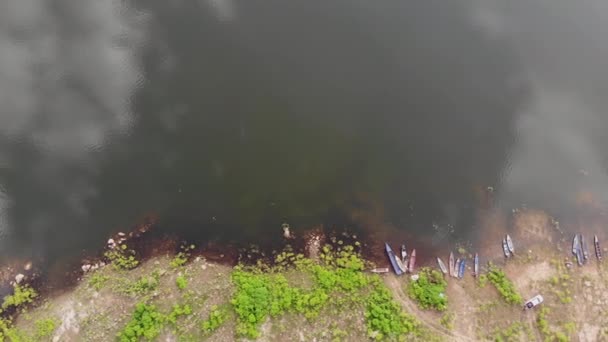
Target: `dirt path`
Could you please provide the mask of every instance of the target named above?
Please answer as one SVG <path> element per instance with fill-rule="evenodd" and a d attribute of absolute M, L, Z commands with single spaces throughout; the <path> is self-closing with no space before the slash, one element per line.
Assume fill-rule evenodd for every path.
<path fill-rule="evenodd" d="M 436 317 L 431 313 L 420 309 L 405 293 L 402 287 L 403 283 L 399 281 L 399 279 L 391 275 L 385 278 L 385 281 L 387 285 L 392 291 L 397 300 L 399 301 L 406 311 L 412 314 L 428 328 L 434 333 L 439 335 L 445 338 L 449 341 L 475 341 L 474 339 L 454 332 L 447 329 L 436 322 Z"/>

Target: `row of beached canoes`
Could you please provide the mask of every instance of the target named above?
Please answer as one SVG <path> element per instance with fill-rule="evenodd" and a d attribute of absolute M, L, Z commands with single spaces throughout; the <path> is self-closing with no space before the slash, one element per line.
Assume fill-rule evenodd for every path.
<path fill-rule="evenodd" d="M 585 239 L 582 234 L 578 233 L 573 237 L 572 253 L 576 256 L 577 262 L 579 266 L 583 266 L 587 262 L 589 258 L 589 253 L 587 244 Z M 602 253 L 597 235 L 594 235 L 594 246 L 596 257 L 598 261 L 602 261 Z"/>
<path fill-rule="evenodd" d="M 400 257 L 396 255 L 388 243 L 385 243 L 385 249 L 394 272 L 398 275 L 401 275 L 405 273 L 413 273 L 415 268 L 416 256 L 416 251 L 414 248 L 408 258 L 407 250 L 405 244 L 401 245 Z M 380 273 L 384 273 L 384 269 L 374 269 L 375 272 Z"/>

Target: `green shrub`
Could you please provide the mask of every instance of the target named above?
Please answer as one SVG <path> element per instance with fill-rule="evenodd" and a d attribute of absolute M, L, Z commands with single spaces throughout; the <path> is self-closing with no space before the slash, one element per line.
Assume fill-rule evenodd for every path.
<path fill-rule="evenodd" d="M 225 309 L 219 308 L 216 306 L 212 307 L 208 320 L 207 319 L 201 323 L 201 327 L 202 331 L 206 334 L 210 334 L 216 330 L 226 321 L 227 317 L 227 313 Z"/>
<path fill-rule="evenodd" d="M 419 278 L 415 281 L 410 281 L 408 285 L 407 291 L 410 297 L 418 302 L 419 306 L 424 309 L 435 309 L 439 311 L 445 311 L 447 308 L 447 298 L 446 294 L 447 283 L 442 275 L 439 271 L 428 268 L 422 268 L 419 273 Z"/>
<path fill-rule="evenodd" d="M 192 314 L 192 310 L 190 306 L 191 305 L 186 304 L 182 305 L 174 304 L 172 310 L 167 317 L 167 321 L 172 324 L 175 325 L 177 324 L 177 319 L 180 317 L 184 316 L 188 316 Z"/>
<path fill-rule="evenodd" d="M 12 306 L 19 307 L 25 304 L 32 302 L 37 295 L 36 291 L 29 286 L 25 285 L 21 286 L 15 283 L 14 287 L 14 291 L 13 295 L 6 296 L 3 301 L 2 309 L 6 309 Z"/>
<path fill-rule="evenodd" d="M 179 275 L 176 279 L 176 285 L 180 290 L 184 290 L 188 286 L 188 282 L 186 278 L 182 275 Z"/>
<path fill-rule="evenodd" d="M 140 277 L 137 281 L 127 284 L 126 287 L 121 291 L 127 294 L 133 296 L 138 296 L 143 295 L 152 291 L 156 290 L 159 285 L 160 274 L 156 271 L 148 276 L 144 276 Z"/>
<path fill-rule="evenodd" d="M 488 279 L 497 289 L 505 301 L 510 304 L 522 304 L 523 300 L 516 290 L 512 282 L 507 278 L 505 272 L 495 266 L 491 266 L 489 271 L 487 275 Z"/>
<path fill-rule="evenodd" d="M 390 292 L 378 277 L 374 282 L 372 291 L 367 300 L 365 315 L 367 328 L 369 336 L 377 340 L 381 340 L 385 338 L 396 339 L 412 333 L 416 334 L 419 333 L 419 324 L 414 317 L 404 312 L 398 303 L 395 302 Z"/>
<path fill-rule="evenodd" d="M 105 284 L 110 278 L 109 276 L 103 275 L 99 273 L 95 273 L 89 278 L 88 285 L 92 287 L 97 291 L 99 291 Z"/>
<path fill-rule="evenodd" d="M 111 250 L 105 252 L 104 255 L 116 270 L 125 270 L 132 269 L 139 265 L 139 261 L 135 257 L 135 251 L 128 249 L 127 245 L 123 244 Z"/>
<path fill-rule="evenodd" d="M 56 318 L 50 318 L 41 320 L 35 322 L 36 330 L 36 337 L 40 340 L 47 337 L 50 337 L 56 329 L 60 323 Z"/>
<path fill-rule="evenodd" d="M 148 305 L 144 303 L 138 303 L 133 314 L 131 319 L 123 330 L 116 335 L 121 342 L 134 342 L 138 341 L 142 338 L 149 340 L 152 340 L 160 334 L 165 318 L 161 313 L 157 311 L 156 307 L 152 305 Z"/>

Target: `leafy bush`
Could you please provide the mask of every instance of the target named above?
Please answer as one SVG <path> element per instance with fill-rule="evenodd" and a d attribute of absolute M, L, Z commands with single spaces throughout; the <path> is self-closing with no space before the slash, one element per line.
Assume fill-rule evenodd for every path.
<path fill-rule="evenodd" d="M 408 293 L 411 298 L 417 301 L 420 306 L 424 309 L 432 308 L 441 311 L 445 311 L 447 308 L 447 298 L 446 294 L 447 283 L 439 271 L 428 268 L 422 268 L 420 271 L 418 280 L 409 282 L 408 287 Z"/>
<path fill-rule="evenodd" d="M 176 285 L 180 290 L 184 290 L 187 287 L 188 283 L 187 279 L 182 275 L 179 275 L 176 279 Z"/>
<path fill-rule="evenodd" d="M 111 250 L 105 252 L 104 255 L 113 266 L 116 270 L 125 270 L 132 269 L 139 265 L 139 261 L 135 257 L 135 251 L 128 249 L 127 245 L 123 244 Z"/>
<path fill-rule="evenodd" d="M 126 286 L 122 291 L 127 294 L 134 296 L 143 295 L 150 292 L 155 290 L 158 286 L 160 282 L 160 274 L 155 271 L 149 276 L 143 276 L 135 282 L 129 283 Z"/>
<path fill-rule="evenodd" d="M 410 334 L 419 334 L 419 324 L 414 317 L 404 312 L 398 303 L 395 302 L 390 292 L 378 277 L 376 278 L 373 285 L 373 289 L 367 300 L 366 310 L 365 315 L 368 333 L 369 337 L 379 340 L 387 338 L 395 339 Z"/>
<path fill-rule="evenodd" d="M 174 304 L 172 310 L 167 317 L 167 321 L 172 324 L 175 325 L 177 324 L 177 319 L 180 317 L 184 316 L 188 316 L 192 314 L 192 310 L 190 306 L 191 305 L 186 304 L 182 305 Z"/>
<path fill-rule="evenodd" d="M 188 246 L 181 246 L 181 250 L 170 262 L 170 266 L 174 268 L 178 268 L 186 264 L 189 258 L 190 258 L 191 252 L 195 247 L 195 245 L 190 245 Z"/>
<path fill-rule="evenodd" d="M 105 284 L 110 278 L 109 276 L 103 275 L 99 273 L 94 273 L 89 279 L 88 284 L 89 282 L 89 286 L 93 287 L 96 291 L 99 291 Z"/>
<path fill-rule="evenodd" d="M 50 337 L 56 329 L 60 323 L 56 318 L 50 318 L 41 320 L 35 322 L 36 330 L 36 335 L 37 339 L 42 339 L 48 337 Z"/>
<path fill-rule="evenodd" d="M 216 330 L 224 323 L 227 318 L 227 313 L 225 309 L 219 308 L 217 306 L 213 306 L 211 311 L 208 319 L 207 319 L 201 323 L 201 327 L 202 331 L 206 334 L 210 334 Z"/>
<path fill-rule="evenodd" d="M 6 309 L 12 306 L 19 307 L 25 304 L 32 302 L 37 295 L 36 291 L 27 285 L 21 286 L 15 283 L 14 287 L 14 291 L 13 295 L 6 296 L 3 301 L 2 309 Z"/>
<path fill-rule="evenodd" d="M 523 301 L 521 296 L 517 292 L 512 282 L 507 278 L 505 273 L 501 270 L 494 266 L 491 266 L 489 271 L 487 275 L 488 279 L 497 289 L 500 293 L 502 297 L 507 303 L 512 304 L 522 304 Z"/>
<path fill-rule="evenodd" d="M 138 303 L 131 319 L 127 325 L 117 336 L 121 342 L 134 342 L 139 341 L 142 337 L 148 340 L 152 340 L 160 334 L 165 318 L 161 313 L 157 311 L 156 307 L 152 305 L 148 305 L 144 303 Z"/>

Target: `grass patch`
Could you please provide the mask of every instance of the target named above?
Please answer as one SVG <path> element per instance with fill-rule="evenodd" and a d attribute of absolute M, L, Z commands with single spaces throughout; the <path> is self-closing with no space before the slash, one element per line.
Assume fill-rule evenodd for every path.
<path fill-rule="evenodd" d="M 35 322 L 36 330 L 36 338 L 39 340 L 50 337 L 57 328 L 61 322 L 55 318 L 50 318 L 46 319 L 39 320 Z"/>
<path fill-rule="evenodd" d="M 176 279 L 176 286 L 177 286 L 179 290 L 183 290 L 187 288 L 188 284 L 188 282 L 186 278 L 182 275 L 179 275 Z"/>
<path fill-rule="evenodd" d="M 112 265 L 114 269 L 121 270 L 127 270 L 135 268 L 139 265 L 139 261 L 135 257 L 135 251 L 128 249 L 127 244 L 122 244 L 111 250 L 105 252 L 104 255 Z"/>
<path fill-rule="evenodd" d="M 445 311 L 447 308 L 447 299 L 446 292 L 447 284 L 441 272 L 428 268 L 423 268 L 420 270 L 418 280 L 410 281 L 407 286 L 407 292 L 410 297 L 418 302 L 419 306 L 424 309 L 434 309 L 440 311 Z"/>
<path fill-rule="evenodd" d="M 88 284 L 97 291 L 101 290 L 109 279 L 110 279 L 110 277 L 106 275 L 104 275 L 98 272 L 95 272 L 95 273 L 91 275 L 88 281 Z"/>
<path fill-rule="evenodd" d="M 514 286 L 512 282 L 507 278 L 503 270 L 500 269 L 495 266 L 491 265 L 489 271 L 487 275 L 489 282 L 493 284 L 499 292 L 506 303 L 517 305 L 524 303 L 520 294 L 516 291 Z"/>
<path fill-rule="evenodd" d="M 205 335 L 211 334 L 215 331 L 225 322 L 228 317 L 227 309 L 216 306 L 213 306 L 210 313 L 208 318 L 201 323 L 201 329 Z"/>

